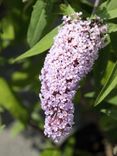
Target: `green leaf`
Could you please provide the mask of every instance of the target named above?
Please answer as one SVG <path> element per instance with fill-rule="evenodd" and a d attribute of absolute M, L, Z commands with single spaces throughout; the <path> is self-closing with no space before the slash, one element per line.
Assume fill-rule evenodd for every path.
<path fill-rule="evenodd" d="M 100 53 L 99 57 L 95 63 L 94 66 L 93 70 L 95 85 L 95 89 L 96 93 L 99 92 L 100 88 L 101 90 L 102 84 L 101 86 L 101 81 L 104 75 L 105 71 L 108 61 L 110 49 L 110 45 L 107 46 L 103 49 L 100 51 Z M 101 68 L 100 69 L 100 64 L 101 66 L 103 63 L 103 67 L 102 65 Z"/>
<path fill-rule="evenodd" d="M 89 92 L 84 95 L 85 98 L 93 98 L 95 94 L 95 92 L 91 91 L 93 92 Z"/>
<path fill-rule="evenodd" d="M 74 9 L 70 6 L 71 5 L 66 2 L 65 4 L 61 4 L 60 7 L 60 9 L 63 15 L 70 15 L 74 13 L 75 13 Z"/>
<path fill-rule="evenodd" d="M 31 47 L 35 45 L 43 35 L 44 34 L 44 30 L 45 32 L 49 26 L 50 25 L 51 25 L 54 18 L 53 15 L 53 13 L 55 14 L 55 11 L 53 12 L 54 2 L 54 0 L 37 0 L 33 8 L 33 9 L 30 22 L 27 35 L 27 40 L 30 46 Z"/>
<path fill-rule="evenodd" d="M 107 15 L 108 19 L 112 19 L 117 18 L 117 8 L 112 10 L 107 11 Z"/>
<path fill-rule="evenodd" d="M 108 32 L 111 33 L 116 32 L 117 30 L 117 24 L 112 23 L 108 23 Z"/>
<path fill-rule="evenodd" d="M 22 105 L 21 104 L 17 98 L 15 96 L 12 90 L 7 83 L 3 78 L 0 78 L 0 106 L 4 107 L 5 108 L 16 118 L 24 122 L 27 122 L 29 115 L 28 117 L 28 112 L 24 106 Z"/>
<path fill-rule="evenodd" d="M 115 105 L 117 106 L 117 87 L 115 87 L 112 91 L 107 97 L 107 98 L 104 100 L 110 104 Z"/>
<path fill-rule="evenodd" d="M 104 74 L 104 75 L 101 80 L 101 84 L 104 85 L 108 79 L 109 76 L 112 70 L 112 69 L 114 66 L 115 65 L 114 62 L 113 62 L 109 60 L 106 67 Z M 107 52 L 106 50 L 105 52 Z"/>
<path fill-rule="evenodd" d="M 102 89 L 95 102 L 95 107 L 97 105 L 104 100 L 107 96 L 117 85 L 117 63 L 116 63 L 112 70 L 110 75 L 107 81 Z"/>
<path fill-rule="evenodd" d="M 109 0 L 111 1 L 107 1 L 101 4 L 99 8 L 96 13 L 98 15 L 103 18 L 110 19 L 117 18 L 117 2 L 114 0 Z"/>
<path fill-rule="evenodd" d="M 106 101 L 109 103 L 115 105 L 117 105 L 117 93 L 116 96 L 109 98 L 110 99 Z"/>
<path fill-rule="evenodd" d="M 2 39 L 5 40 L 13 40 L 15 35 L 14 33 L 14 29 L 13 24 L 8 18 L 4 18 L 1 22 L 2 31 L 1 36 Z"/>
<path fill-rule="evenodd" d="M 108 9 L 109 10 L 116 9 L 117 7 L 117 2 L 114 0 L 109 0 L 107 1 Z"/>
<path fill-rule="evenodd" d="M 26 58 L 40 54 L 49 49 L 53 43 L 53 39 L 55 35 L 56 35 L 58 31 L 58 27 L 55 28 L 41 39 L 39 42 L 30 49 L 23 54 L 14 60 L 16 61 Z"/>
<path fill-rule="evenodd" d="M 40 156 L 61 156 L 61 152 L 59 150 L 53 149 L 46 149 L 48 150 L 44 150 L 41 154 Z"/>

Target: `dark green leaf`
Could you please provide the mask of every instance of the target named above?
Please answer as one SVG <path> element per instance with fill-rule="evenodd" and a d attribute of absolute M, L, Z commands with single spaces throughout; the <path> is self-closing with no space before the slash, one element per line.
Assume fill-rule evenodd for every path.
<path fill-rule="evenodd" d="M 101 110 L 101 112 L 105 113 L 105 114 L 113 119 L 117 120 L 117 108 L 115 106 L 114 108 L 104 109 Z"/>
<path fill-rule="evenodd" d="M 105 71 L 108 61 L 110 49 L 110 45 L 107 46 L 103 49 L 100 51 L 100 54 L 98 59 L 97 60 L 94 65 L 93 71 L 95 84 L 95 91 L 98 92 L 99 92 L 99 91 L 101 88 L 101 81 L 104 75 Z M 100 69 L 100 65 L 102 65 L 101 67 Z"/>

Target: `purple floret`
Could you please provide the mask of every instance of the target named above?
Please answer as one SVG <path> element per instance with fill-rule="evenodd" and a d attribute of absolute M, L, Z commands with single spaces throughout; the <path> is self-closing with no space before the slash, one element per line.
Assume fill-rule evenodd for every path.
<path fill-rule="evenodd" d="M 79 87 L 79 83 L 81 79 L 86 76 L 86 74 L 90 72 L 95 61 L 98 57 L 99 48 L 100 50 L 104 45 L 105 35 L 107 30 L 107 26 L 102 23 L 99 18 L 92 20 L 88 19 L 84 20 L 81 19 L 81 13 L 77 13 L 71 16 L 63 16 L 63 26 L 59 30 L 59 34 L 55 37 L 53 46 L 51 48 L 45 59 L 44 66 L 42 69 L 40 78 L 41 82 L 41 91 L 40 96 L 42 109 L 44 110 L 45 114 L 45 129 L 44 133 L 54 141 L 57 142 L 61 141 L 65 137 L 69 134 L 71 130 L 73 125 L 74 109 L 73 103 L 72 101 L 78 87 Z"/>

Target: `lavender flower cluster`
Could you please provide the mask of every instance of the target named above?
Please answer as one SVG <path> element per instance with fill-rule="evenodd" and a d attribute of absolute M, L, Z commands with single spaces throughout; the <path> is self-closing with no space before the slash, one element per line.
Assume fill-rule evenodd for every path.
<path fill-rule="evenodd" d="M 59 34 L 55 37 L 53 46 L 51 48 L 45 59 L 44 66 L 42 69 L 40 78 L 41 82 L 41 91 L 40 96 L 42 109 L 44 110 L 45 114 L 45 129 L 44 133 L 54 141 L 57 142 L 61 141 L 62 139 L 70 133 L 73 124 L 74 110 L 73 102 L 72 101 L 78 87 L 79 87 L 79 83 L 82 78 L 86 76 L 87 73 L 91 71 L 94 61 L 98 58 L 98 54 L 99 50 L 104 46 L 105 35 L 107 31 L 107 26 L 103 24 L 99 18 L 97 18 L 92 20 L 88 19 L 81 19 L 81 13 L 75 13 L 74 15 L 68 16 L 63 16 L 63 26 L 59 30 Z"/>

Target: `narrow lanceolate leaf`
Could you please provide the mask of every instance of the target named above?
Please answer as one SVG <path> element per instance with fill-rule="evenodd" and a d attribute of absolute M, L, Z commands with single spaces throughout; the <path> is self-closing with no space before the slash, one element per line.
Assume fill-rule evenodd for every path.
<path fill-rule="evenodd" d="M 107 81 L 101 91 L 95 102 L 95 107 L 97 105 L 104 100 L 107 96 L 117 85 L 117 63 L 116 63 L 112 70 L 112 71 Z"/>
<path fill-rule="evenodd" d="M 6 109 L 16 118 L 24 122 L 26 122 L 28 119 L 28 113 L 25 107 L 23 107 L 19 101 L 15 96 L 12 90 L 7 83 L 6 80 L 5 80 L 2 78 L 0 78 L 0 106 L 4 107 Z"/>
<path fill-rule="evenodd" d="M 54 5 L 54 0 L 37 0 L 33 8 L 33 9 L 30 22 L 28 30 L 27 39 L 28 42 L 30 46 L 31 47 L 36 44 L 43 35 L 45 31 L 46 31 L 49 26 L 50 25 L 51 25 L 53 20 L 54 20 L 53 14 L 55 14 L 55 11 L 53 11 Z"/>
<path fill-rule="evenodd" d="M 20 56 L 15 59 L 15 61 L 16 61 L 29 57 L 37 55 L 42 53 L 50 48 L 53 43 L 53 39 L 55 35 L 56 35 L 58 31 L 58 27 L 55 28 L 41 39 L 39 42 L 30 49 Z"/>
<path fill-rule="evenodd" d="M 110 19 L 117 18 L 117 4 L 115 0 L 110 0 L 112 1 L 107 1 L 101 4 L 99 8 L 96 13 L 98 15 L 103 18 Z"/>

